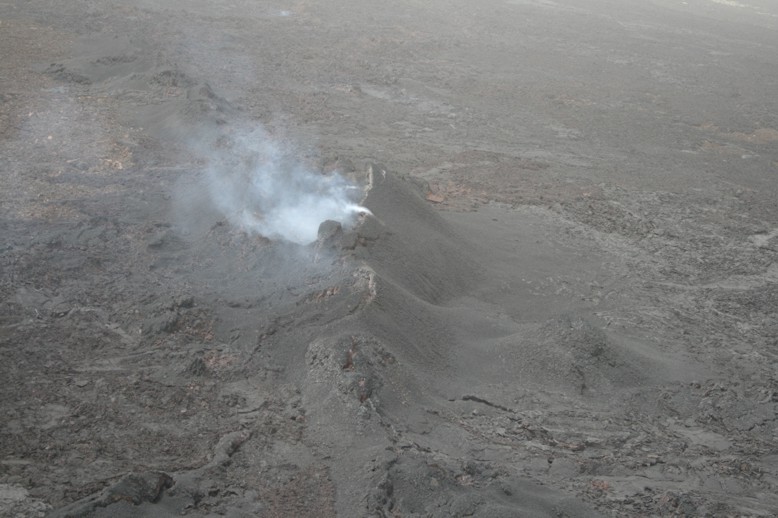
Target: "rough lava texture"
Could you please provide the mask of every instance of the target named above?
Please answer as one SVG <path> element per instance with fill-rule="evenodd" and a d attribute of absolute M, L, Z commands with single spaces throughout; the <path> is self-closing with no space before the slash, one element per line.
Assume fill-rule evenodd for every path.
<path fill-rule="evenodd" d="M 765 0 L 613 1 L 531 0 L 360 2 L 34 0 L 0 4 L 0 376 L 0 517 L 254 517 L 775 516 L 778 511 L 778 203 L 778 31 L 776 6 Z M 306 221 L 305 240 L 257 229 L 277 228 L 264 200 L 290 200 L 278 217 L 296 224 L 303 195 L 324 204 L 323 221 Z"/>

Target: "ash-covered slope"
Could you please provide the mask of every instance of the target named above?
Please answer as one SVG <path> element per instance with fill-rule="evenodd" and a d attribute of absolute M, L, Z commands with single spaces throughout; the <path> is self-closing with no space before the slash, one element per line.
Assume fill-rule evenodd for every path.
<path fill-rule="evenodd" d="M 376 215 L 366 219 L 357 231 L 359 245 L 355 254 L 371 273 L 371 302 L 362 309 L 360 319 L 372 335 L 392 345 L 392 352 L 407 360 L 411 369 L 419 367 L 419 378 L 431 379 L 440 374 L 442 379 L 432 381 L 429 386 L 441 390 L 452 377 L 473 383 L 502 382 L 567 394 L 584 395 L 589 388 L 604 393 L 650 385 L 658 380 L 669 381 L 681 376 L 648 345 L 637 340 L 609 334 L 603 325 L 584 310 L 571 309 L 523 312 L 520 308 L 534 305 L 542 310 L 541 297 L 512 288 L 501 268 L 514 278 L 531 277 L 539 266 L 520 255 L 501 257 L 498 251 L 476 246 L 473 237 L 459 231 L 425 203 L 415 184 L 398 177 L 381 166 L 374 165 L 369 168 L 370 187 L 364 204 Z"/>
<path fill-rule="evenodd" d="M 463 236 L 426 203 L 416 185 L 375 164 L 369 167 L 369 189 L 364 204 L 375 214 L 344 239 L 363 279 L 359 308 L 312 341 L 305 356 L 307 373 L 302 388 L 310 424 L 307 432 L 313 441 L 328 445 L 337 461 L 330 465 L 339 490 L 338 508 L 343 515 L 359 515 L 360 509 L 354 502 L 368 494 L 368 510 L 373 513 L 444 516 L 499 516 L 588 515 L 583 505 L 550 488 L 541 489 L 520 474 L 536 472 L 523 463 L 543 460 L 551 471 L 555 448 L 584 451 L 586 427 L 596 427 L 596 412 L 606 412 L 633 393 L 640 393 L 660 384 L 685 379 L 693 366 L 663 357 L 648 341 L 611 334 L 587 311 L 533 311 L 524 316 L 517 309 L 534 304 L 530 294 L 505 289 L 505 260 L 516 277 L 530 277 L 537 266 L 519 255 L 505 259 L 497 251 L 476 247 L 472 236 Z M 590 409 L 577 419 L 571 419 L 554 433 L 532 423 L 542 410 L 570 406 Z M 541 455 L 518 454 L 526 448 Z"/>
<path fill-rule="evenodd" d="M 475 289 L 488 273 L 477 264 L 477 251 L 465 243 L 455 230 L 426 204 L 415 185 L 374 164 L 369 169 L 369 190 L 364 204 L 374 213 L 343 242 L 356 244 L 349 254 L 360 264 L 356 269 L 364 276 L 363 293 L 358 310 L 334 325 L 333 334 L 323 334 L 311 342 L 306 353 L 306 375 L 301 385 L 309 425 L 305 435 L 334 458 L 329 465 L 338 490 L 337 509 L 341 516 L 537 516 L 587 516 L 593 514 L 568 494 L 539 486 L 519 475 L 521 467 L 505 463 L 485 462 L 472 452 L 484 447 L 479 437 L 456 425 L 459 401 L 472 390 L 466 366 L 460 365 L 458 349 L 463 346 L 450 305 Z"/>

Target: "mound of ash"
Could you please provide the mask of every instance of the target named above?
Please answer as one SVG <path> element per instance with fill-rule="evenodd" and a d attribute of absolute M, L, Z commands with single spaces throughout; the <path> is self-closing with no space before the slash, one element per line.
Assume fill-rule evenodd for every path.
<path fill-rule="evenodd" d="M 375 164 L 368 167 L 368 189 L 363 205 L 373 212 L 351 231 L 345 231 L 335 222 L 322 222 L 316 249 L 337 250 L 338 257 L 352 265 L 354 278 L 349 286 L 326 300 L 334 309 L 336 297 L 362 292 L 348 314 L 317 330 L 304 353 L 305 372 L 300 384 L 310 440 L 319 443 L 336 461 L 329 466 L 339 492 L 338 511 L 345 516 L 383 516 L 395 514 L 418 516 L 514 516 L 518 515 L 553 516 L 562 509 L 583 516 L 595 515 L 573 498 L 516 476 L 512 469 L 490 463 L 474 463 L 470 453 L 462 451 L 455 445 L 464 438 L 450 432 L 445 415 L 453 415 L 450 400 L 472 389 L 457 350 L 465 345 L 449 312 L 488 275 L 476 260 L 477 252 L 425 200 L 416 185 Z M 300 372 L 298 364 L 289 370 Z M 443 432 L 430 433 L 439 426 Z"/>

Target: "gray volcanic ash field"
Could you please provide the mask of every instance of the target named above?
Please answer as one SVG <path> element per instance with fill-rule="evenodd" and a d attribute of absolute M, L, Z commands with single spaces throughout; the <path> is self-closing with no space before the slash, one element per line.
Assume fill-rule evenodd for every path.
<path fill-rule="evenodd" d="M 776 516 L 778 505 L 778 10 L 770 0 L 607 1 L 531 0 L 360 2 L 33 0 L 0 4 L 0 382 L 0 517 L 305 517 Z"/>

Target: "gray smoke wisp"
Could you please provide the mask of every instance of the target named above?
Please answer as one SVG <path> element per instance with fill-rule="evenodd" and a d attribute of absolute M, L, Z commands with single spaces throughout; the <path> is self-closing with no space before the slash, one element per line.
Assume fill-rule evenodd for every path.
<path fill-rule="evenodd" d="M 214 206 L 232 225 L 246 232 L 305 245 L 316 241 L 319 225 L 326 220 L 335 220 L 347 228 L 355 223 L 360 213 L 371 212 L 358 204 L 363 191 L 355 184 L 336 172 L 326 176 L 304 166 L 291 150 L 284 147 L 263 129 L 257 128 L 236 136 L 222 137 L 209 155 L 206 170 L 207 191 Z"/>

